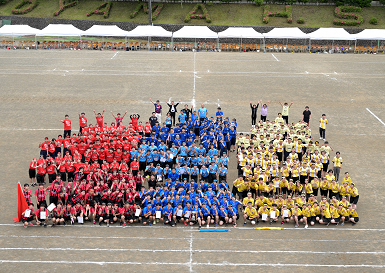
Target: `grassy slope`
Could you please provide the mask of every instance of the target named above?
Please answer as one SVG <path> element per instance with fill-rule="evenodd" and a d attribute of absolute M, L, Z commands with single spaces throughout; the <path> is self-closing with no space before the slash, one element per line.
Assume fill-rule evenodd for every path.
<path fill-rule="evenodd" d="M 207 5 L 209 13 L 213 21 L 212 24 L 219 25 L 246 26 L 263 26 L 262 20 L 263 8 L 250 4 L 217 4 L 212 6 Z M 137 3 L 133 2 L 114 2 L 108 19 L 104 19 L 101 15 L 93 15 L 87 18 L 86 13 L 97 7 L 102 1 L 80 0 L 78 6 L 66 10 L 55 18 L 64 18 L 84 20 L 118 21 L 129 22 L 144 23 L 148 22 L 148 15 L 141 12 L 133 19 L 129 18 L 130 13 L 135 9 Z M 293 24 L 288 24 L 285 18 L 271 18 L 268 26 L 294 26 L 317 27 L 333 27 L 334 11 L 334 6 L 301 6 L 293 5 Z M 153 23 L 174 24 L 184 24 L 183 19 L 195 4 L 183 4 L 183 8 L 178 4 L 165 4 L 164 8 L 157 20 Z M 357 28 L 385 28 L 385 8 L 381 7 L 373 7 L 371 8 L 364 8 L 362 14 L 364 18 L 364 23 Z M 29 13 L 21 16 L 54 18 L 53 14 L 59 7 L 59 0 L 40 0 L 39 6 Z M 19 0 L 13 0 L 8 3 L 0 7 L 0 15 L 12 15 L 11 11 Z M 369 19 L 373 17 L 379 18 L 379 24 L 376 26 L 369 24 Z M 205 25 L 206 21 L 194 19 L 190 24 L 201 25 Z M 271 10 L 283 10 L 285 6 L 279 5 L 271 5 Z M 301 25 L 297 24 L 296 20 L 301 17 L 305 19 L 305 24 Z"/>

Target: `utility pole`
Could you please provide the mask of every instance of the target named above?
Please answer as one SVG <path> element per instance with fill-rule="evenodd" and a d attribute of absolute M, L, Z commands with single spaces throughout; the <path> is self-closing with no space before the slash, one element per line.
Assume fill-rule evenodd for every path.
<path fill-rule="evenodd" d="M 148 11 L 149 15 L 149 25 L 152 25 L 152 7 L 151 0 L 149 0 L 148 9 L 149 7 L 149 13 Z"/>

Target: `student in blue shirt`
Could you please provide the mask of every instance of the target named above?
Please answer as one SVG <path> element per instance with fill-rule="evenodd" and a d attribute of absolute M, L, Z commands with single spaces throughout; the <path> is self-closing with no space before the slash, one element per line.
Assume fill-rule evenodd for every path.
<path fill-rule="evenodd" d="M 198 115 L 200 119 L 201 122 L 207 117 L 208 111 L 204 106 L 204 103 L 203 105 L 202 103 L 201 108 L 198 109 Z"/>
<path fill-rule="evenodd" d="M 178 206 L 174 208 L 173 213 L 173 223 L 170 225 L 173 227 L 177 225 L 175 224 L 181 220 L 183 221 L 184 220 L 183 215 L 183 210 L 182 203 L 178 203 L 177 205 Z"/>
<path fill-rule="evenodd" d="M 171 222 L 171 218 L 173 213 L 173 210 L 171 206 L 171 203 L 167 203 L 167 206 L 163 208 L 162 213 L 162 214 L 164 218 L 164 223 L 165 225 L 170 223 Z"/>
<path fill-rule="evenodd" d="M 151 217 L 152 212 L 151 203 L 149 202 L 146 207 L 143 208 L 141 215 L 139 218 L 139 220 L 141 220 L 143 224 L 143 225 L 147 225 L 147 222 L 151 227 L 152 215 Z"/>
<path fill-rule="evenodd" d="M 235 151 L 235 146 L 237 133 L 234 127 L 231 127 L 230 132 L 229 131 L 231 138 L 231 144 L 230 151 L 234 151 L 233 152 Z"/>
<path fill-rule="evenodd" d="M 218 171 L 219 173 L 219 181 L 227 181 L 227 179 L 228 169 L 224 166 L 226 165 L 222 164 Z"/>
<path fill-rule="evenodd" d="M 211 164 L 210 164 L 208 169 L 209 173 L 209 181 L 207 182 L 212 183 L 214 179 L 215 181 L 217 178 L 218 168 L 216 164 L 215 166 L 215 162 L 211 162 Z"/>
<path fill-rule="evenodd" d="M 197 120 L 194 120 L 194 126 L 193 124 L 194 128 L 194 132 L 196 136 L 199 136 L 200 134 L 200 128 L 201 124 L 199 119 L 195 119 Z"/>
<path fill-rule="evenodd" d="M 197 223 L 198 223 L 198 219 L 200 212 L 199 214 L 200 210 L 199 205 L 197 202 L 196 204 L 194 204 L 191 210 L 190 225 L 191 226 L 192 226 Z M 201 228 L 200 225 L 199 228 Z"/>
<path fill-rule="evenodd" d="M 217 227 L 219 219 L 219 210 L 218 212 L 217 204 L 215 203 L 213 203 L 210 211 L 211 217 L 211 223 L 215 223 L 214 227 Z"/>
<path fill-rule="evenodd" d="M 153 224 L 155 225 L 157 222 L 162 221 L 164 220 L 162 216 L 162 211 L 163 209 L 160 203 L 158 203 L 157 202 L 156 207 L 153 207 L 152 212 Z M 160 213 L 160 218 L 156 218 L 156 212 L 159 211 Z"/>
<path fill-rule="evenodd" d="M 182 220 L 184 221 L 184 225 L 187 226 L 187 225 L 190 221 L 192 209 L 190 200 L 189 202 L 188 200 L 183 207 Z M 190 223 L 190 225 L 194 225 L 192 224 Z"/>
<path fill-rule="evenodd" d="M 186 117 L 187 117 L 185 113 L 184 114 L 183 110 L 181 110 L 179 115 L 178 118 L 179 123 L 183 123 L 182 124 L 186 122 Z"/>
<path fill-rule="evenodd" d="M 221 107 L 218 107 L 217 109 L 216 116 L 217 120 L 223 121 L 222 120 L 223 116 L 223 112 L 221 111 Z"/>
<path fill-rule="evenodd" d="M 233 223 L 233 227 L 236 227 L 237 225 L 236 221 L 239 219 L 239 215 L 238 211 L 233 208 L 232 204 L 229 204 L 228 207 L 228 221 L 230 224 Z"/>
<path fill-rule="evenodd" d="M 200 211 L 200 213 L 198 219 L 199 227 L 207 223 L 207 228 L 209 228 L 209 226 L 211 219 L 211 212 L 209 207 L 204 203 L 202 203 L 202 207 Z"/>
<path fill-rule="evenodd" d="M 224 224 L 227 226 L 229 219 L 228 215 L 228 211 L 225 209 L 223 205 L 220 206 L 219 215 L 219 224 L 220 226 Z"/>
<path fill-rule="evenodd" d="M 208 181 L 209 177 L 209 173 L 205 165 L 202 165 L 202 167 L 200 171 L 200 175 L 201 179 L 205 181 L 206 182 Z M 202 190 L 204 190 L 203 188 Z"/>

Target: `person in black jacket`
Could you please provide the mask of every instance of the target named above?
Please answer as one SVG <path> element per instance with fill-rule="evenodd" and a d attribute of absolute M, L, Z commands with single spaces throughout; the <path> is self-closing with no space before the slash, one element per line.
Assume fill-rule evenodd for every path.
<path fill-rule="evenodd" d="M 258 108 L 260 101 L 257 102 L 257 104 L 252 104 L 251 100 L 250 103 L 250 105 L 252 113 L 251 117 L 252 121 L 252 125 L 254 126 L 256 125 L 257 113 Z"/>
<path fill-rule="evenodd" d="M 168 111 L 170 114 L 172 119 L 173 125 L 174 127 L 175 125 L 175 115 L 177 112 L 177 107 L 179 104 L 180 103 L 175 104 L 172 100 L 170 105 L 166 100 L 166 102 L 169 107 L 169 111 Z M 178 101 L 181 102 L 181 100 Z"/>

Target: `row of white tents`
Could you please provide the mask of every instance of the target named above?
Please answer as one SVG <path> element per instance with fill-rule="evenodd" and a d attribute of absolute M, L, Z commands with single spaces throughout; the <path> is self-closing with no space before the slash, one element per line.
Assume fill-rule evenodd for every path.
<path fill-rule="evenodd" d="M 297 27 L 283 28 L 275 28 L 266 33 L 260 33 L 250 27 L 231 27 L 221 32 L 217 33 L 211 30 L 206 26 L 185 26 L 175 32 L 171 32 L 166 30 L 160 26 L 141 25 L 130 31 L 125 31 L 115 25 L 95 25 L 85 31 L 79 29 L 70 24 L 51 24 L 41 30 L 25 25 L 5 25 L 0 28 L 0 36 L 13 36 L 11 37 L 26 36 L 62 37 L 66 36 L 79 37 L 85 36 L 108 37 L 158 37 L 208 39 L 231 38 L 237 38 L 242 39 L 251 38 L 264 39 L 268 38 L 283 39 L 299 39 L 322 40 L 385 40 L 385 29 L 366 29 L 356 34 L 351 34 L 342 28 L 320 28 L 311 33 L 307 34 L 302 31 Z"/>

